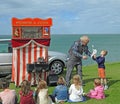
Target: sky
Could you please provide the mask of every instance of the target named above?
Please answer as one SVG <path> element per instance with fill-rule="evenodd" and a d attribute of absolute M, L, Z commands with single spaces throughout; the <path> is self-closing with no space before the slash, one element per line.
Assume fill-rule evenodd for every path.
<path fill-rule="evenodd" d="M 12 28 L 11 21 L 12 17 L 20 18 L 20 19 L 29 17 L 32 18 L 41 18 L 43 19 L 52 18 L 53 22 L 53 26 L 51 28 L 51 34 L 119 34 L 120 32 L 120 0 L 0 0 L 0 35 L 8 35 L 12 34 Z"/>

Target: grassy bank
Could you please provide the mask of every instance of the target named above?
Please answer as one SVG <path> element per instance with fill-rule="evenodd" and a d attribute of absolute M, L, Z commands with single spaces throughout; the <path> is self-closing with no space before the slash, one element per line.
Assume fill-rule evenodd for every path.
<path fill-rule="evenodd" d="M 120 102 L 120 87 L 119 89 L 120 85 L 120 63 L 107 63 L 106 66 L 106 74 L 108 81 L 109 89 L 105 91 L 106 98 L 102 100 L 88 99 L 88 100 L 84 102 L 76 103 L 77 104 L 83 103 L 86 104 L 119 104 Z M 97 65 L 90 65 L 92 66 L 87 66 L 83 67 L 83 75 L 84 73 L 83 79 L 86 85 L 82 87 L 84 88 L 84 92 L 88 92 L 92 87 L 93 89 L 93 82 L 94 78 L 97 78 L 98 77 L 97 72 Z M 18 91 L 21 89 L 15 87 L 14 84 L 11 84 L 10 87 L 11 88 L 16 90 L 16 91 L 18 95 Z M 55 87 L 48 87 L 49 89 L 49 94 L 51 94 L 54 88 Z M 66 71 L 66 69 L 62 75 L 65 76 Z M 74 69 L 73 74 L 75 74 L 75 70 Z M 65 104 L 70 104 L 66 102 Z"/>

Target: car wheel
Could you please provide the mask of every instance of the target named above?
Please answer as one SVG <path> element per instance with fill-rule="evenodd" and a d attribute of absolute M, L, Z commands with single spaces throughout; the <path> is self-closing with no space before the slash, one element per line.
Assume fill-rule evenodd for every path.
<path fill-rule="evenodd" d="M 53 61 L 50 65 L 50 71 L 51 69 L 52 73 L 60 75 L 58 74 L 61 74 L 63 72 L 64 66 L 62 62 L 60 61 Z"/>

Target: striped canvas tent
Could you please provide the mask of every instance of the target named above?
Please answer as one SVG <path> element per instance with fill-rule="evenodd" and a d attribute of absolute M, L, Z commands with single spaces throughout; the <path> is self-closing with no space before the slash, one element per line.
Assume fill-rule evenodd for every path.
<path fill-rule="evenodd" d="M 27 80 L 31 81 L 32 86 L 33 85 L 36 84 L 36 78 L 35 74 L 31 74 L 27 72 L 27 64 L 31 64 L 38 61 L 36 60 L 40 57 L 44 57 L 45 60 L 48 61 L 48 47 L 45 45 L 43 45 L 33 40 L 30 40 L 30 41 L 23 45 L 17 47 L 13 47 L 13 58 L 12 62 L 13 60 L 12 65 L 12 81 L 14 81 L 16 86 L 19 86 L 22 81 L 26 79 Z M 39 73 L 39 77 L 45 80 L 46 80 L 46 78 L 48 74 L 48 72 L 42 72 L 44 73 Z"/>

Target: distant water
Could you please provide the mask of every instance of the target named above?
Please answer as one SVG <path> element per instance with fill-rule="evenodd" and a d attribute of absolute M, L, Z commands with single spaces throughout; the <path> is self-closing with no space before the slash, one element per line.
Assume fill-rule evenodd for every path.
<path fill-rule="evenodd" d="M 108 55 L 106 57 L 106 62 L 120 62 L 120 34 L 109 34 L 111 35 L 105 34 L 101 34 L 97 35 L 99 34 L 95 35 L 96 34 L 92 35 L 88 35 L 90 39 L 90 41 L 88 45 L 89 47 L 90 52 L 92 49 L 92 45 L 94 45 L 94 49 L 95 47 L 98 51 L 97 55 L 99 55 L 101 50 L 103 49 L 108 50 Z M 74 41 L 79 39 L 82 35 L 81 34 L 79 35 L 73 35 L 75 34 L 67 35 L 69 34 L 63 35 L 64 34 L 60 35 L 61 34 L 57 35 L 59 34 L 55 35 L 56 34 L 52 35 L 51 36 L 51 41 L 50 45 L 49 50 L 55 51 L 62 52 L 67 54 L 70 47 L 73 43 Z M 88 60 L 84 60 L 83 63 L 83 65 L 93 64 L 95 63 L 90 57 Z M 0 39 L 3 38 L 11 38 L 11 36 L 9 35 L 0 35 Z"/>

